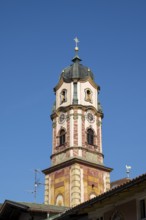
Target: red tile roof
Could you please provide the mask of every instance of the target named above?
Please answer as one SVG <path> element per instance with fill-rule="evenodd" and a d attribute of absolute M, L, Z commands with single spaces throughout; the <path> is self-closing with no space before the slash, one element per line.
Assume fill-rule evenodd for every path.
<path fill-rule="evenodd" d="M 73 214 L 80 210 L 82 210 L 82 209 L 90 206 L 94 204 L 102 201 L 117 194 L 117 193 L 121 193 L 125 190 L 127 190 L 141 183 L 146 182 L 146 173 L 144 174 L 139 176 L 125 183 L 123 183 L 120 185 L 116 187 L 112 188 L 108 191 L 96 197 L 78 205 L 68 210 L 59 217 L 55 219 L 57 220 L 62 219 L 67 216 L 71 214 Z M 146 183 L 145 186 L 146 188 Z"/>

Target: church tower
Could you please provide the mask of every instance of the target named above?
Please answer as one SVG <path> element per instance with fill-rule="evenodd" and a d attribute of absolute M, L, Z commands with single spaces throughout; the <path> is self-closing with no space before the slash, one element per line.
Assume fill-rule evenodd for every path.
<path fill-rule="evenodd" d="M 81 60 L 78 55 L 78 47 L 77 43 L 79 42 L 77 38 L 75 38 L 76 45 L 75 50 L 75 56 L 72 60 L 73 63 L 62 71 L 58 84 L 54 88 L 56 99 L 51 115 L 53 139 L 52 144 L 51 167 L 48 168 L 42 171 L 45 175 L 45 204 L 72 207 L 90 199 L 110 189 L 110 174 L 111 168 L 106 167 L 103 162 L 102 141 L 102 122 L 103 114 L 98 97 L 100 89 L 99 85 L 95 83 L 93 74 L 89 68 L 81 64 Z"/>

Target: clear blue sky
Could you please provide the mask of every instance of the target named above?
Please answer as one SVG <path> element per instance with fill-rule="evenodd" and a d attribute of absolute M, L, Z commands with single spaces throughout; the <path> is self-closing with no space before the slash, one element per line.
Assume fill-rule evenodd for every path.
<path fill-rule="evenodd" d="M 71 60 L 74 55 L 74 37 L 78 37 L 80 41 L 79 46 L 79 53 L 83 64 L 90 67 L 94 74 L 96 82 L 101 86 L 100 99 L 105 115 L 103 122 L 103 149 L 105 157 L 105 165 L 115 168 L 111 175 L 111 180 L 115 180 L 126 176 L 125 165 L 127 164 L 132 166 L 131 175 L 132 178 L 146 172 L 146 69 L 146 0 L 137 1 L 133 0 L 83 0 L 77 1 L 61 0 L 16 0 L 1 0 L 0 3 L 0 203 L 7 199 L 18 201 L 33 201 L 33 195 L 26 190 L 33 190 L 34 174 L 33 170 L 36 168 L 42 169 L 47 168 L 50 164 L 50 157 L 52 144 L 50 112 L 55 98 L 53 92 L 53 88 L 57 83 L 61 72 L 63 68 L 71 64 Z M 37 195 L 37 202 L 43 203 L 43 187 L 40 187 Z M 43 176 L 40 174 L 40 181 L 43 181 Z"/>

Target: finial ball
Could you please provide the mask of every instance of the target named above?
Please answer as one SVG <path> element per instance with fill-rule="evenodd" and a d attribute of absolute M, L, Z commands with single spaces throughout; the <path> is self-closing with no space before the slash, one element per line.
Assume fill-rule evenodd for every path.
<path fill-rule="evenodd" d="M 75 47 L 75 51 L 78 51 L 79 50 L 78 45 L 79 41 L 77 37 L 75 38 L 74 39 L 76 45 Z"/>

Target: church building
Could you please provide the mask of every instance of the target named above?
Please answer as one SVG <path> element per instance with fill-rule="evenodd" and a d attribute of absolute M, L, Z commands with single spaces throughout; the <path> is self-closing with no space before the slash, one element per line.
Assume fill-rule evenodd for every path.
<path fill-rule="evenodd" d="M 45 174 L 45 204 L 61 206 L 73 207 L 109 190 L 110 188 L 110 173 L 112 169 L 104 165 L 104 157 L 102 149 L 102 124 L 103 114 L 99 99 L 100 86 L 94 81 L 94 76 L 90 68 L 81 64 L 81 60 L 78 55 L 78 39 L 75 38 L 76 45 L 75 50 L 75 55 L 70 66 L 63 69 L 58 83 L 55 87 L 54 90 L 56 97 L 51 116 L 52 124 L 52 144 L 51 167 L 47 168 L 42 172 Z"/>
<path fill-rule="evenodd" d="M 100 88 L 94 80 L 94 75 L 89 68 L 81 64 L 81 60 L 78 55 L 78 39 L 75 38 L 76 45 L 75 50 L 75 55 L 70 66 L 63 69 L 58 83 L 54 89 L 56 97 L 51 115 L 52 125 L 52 145 L 51 166 L 43 170 L 45 177 L 45 203 L 41 204 L 24 202 L 18 202 L 7 200 L 2 204 L 0 204 L 0 220 L 54 220 L 112 220 L 146 220 L 146 174 L 141 175 L 133 179 L 125 178 L 110 183 L 110 173 L 112 169 L 104 165 L 104 157 L 102 149 L 102 124 L 103 114 L 99 99 L 99 94 Z"/>

